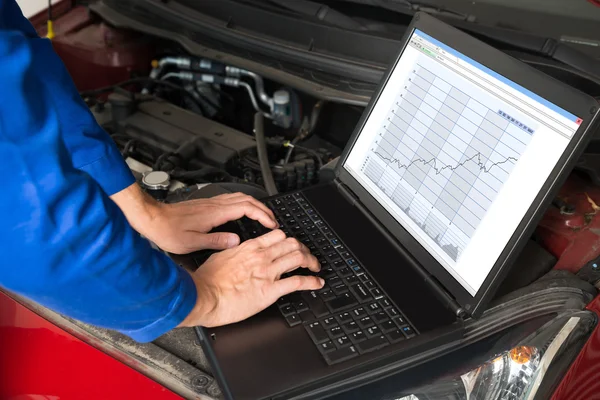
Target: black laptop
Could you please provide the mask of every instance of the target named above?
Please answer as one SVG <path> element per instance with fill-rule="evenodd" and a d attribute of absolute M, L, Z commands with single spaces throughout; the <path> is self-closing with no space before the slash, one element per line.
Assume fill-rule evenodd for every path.
<path fill-rule="evenodd" d="M 324 387 L 335 391 L 356 377 L 390 372 L 397 361 L 461 340 L 464 319 L 479 317 L 506 273 L 531 234 L 540 216 L 584 147 L 598 119 L 596 100 L 425 14 L 418 13 L 410 25 L 395 60 L 375 93 L 338 163 L 335 182 L 263 200 L 276 214 L 283 230 L 306 244 L 320 261 L 326 286 L 318 291 L 293 293 L 265 311 L 240 323 L 213 329 L 196 329 L 226 397 L 232 399 L 320 398 Z M 227 226 L 246 240 L 267 232 L 257 222 L 237 221 Z M 302 267 L 293 273 L 311 273 Z"/>

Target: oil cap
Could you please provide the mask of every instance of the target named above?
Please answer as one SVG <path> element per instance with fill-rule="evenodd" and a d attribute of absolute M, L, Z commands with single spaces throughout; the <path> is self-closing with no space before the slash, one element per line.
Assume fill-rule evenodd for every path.
<path fill-rule="evenodd" d="M 142 187 L 153 197 L 158 200 L 164 200 L 167 196 L 170 185 L 170 175 L 163 171 L 152 171 L 144 174 L 142 178 L 141 183 Z"/>

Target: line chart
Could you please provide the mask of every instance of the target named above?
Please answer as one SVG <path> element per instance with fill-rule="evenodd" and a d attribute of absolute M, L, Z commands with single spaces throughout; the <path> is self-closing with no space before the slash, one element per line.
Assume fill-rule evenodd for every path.
<path fill-rule="evenodd" d="M 387 157 L 377 152 L 374 153 L 384 160 L 392 164 L 398 164 L 399 168 L 407 169 L 415 163 L 421 163 L 425 165 L 431 165 L 437 175 L 444 171 L 446 169 L 453 171 L 471 161 L 473 161 L 477 158 L 476 164 L 482 172 L 489 173 L 494 166 L 498 166 L 511 161 L 515 162 L 519 159 L 510 156 L 503 160 L 493 163 L 486 167 L 482 159 L 481 153 L 477 153 L 464 161 L 453 166 L 447 164 L 440 168 L 437 167 L 438 160 L 436 158 L 432 158 L 428 161 L 419 158 L 413 160 L 407 165 L 401 164 L 401 160 Z"/>
<path fill-rule="evenodd" d="M 460 87 L 446 81 L 423 66 L 417 63 L 400 89 L 361 166 L 361 171 L 374 184 L 424 232 L 429 236 L 450 259 L 457 261 L 475 233 L 480 223 L 530 141 L 533 133 L 531 127 L 516 124 L 501 110 L 493 110 L 488 107 L 484 98 L 466 94 Z"/>

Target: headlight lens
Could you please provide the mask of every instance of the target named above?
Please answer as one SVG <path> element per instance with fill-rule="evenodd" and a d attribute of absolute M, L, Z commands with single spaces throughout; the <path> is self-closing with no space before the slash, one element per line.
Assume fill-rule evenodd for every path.
<path fill-rule="evenodd" d="M 556 357 L 565 346 L 563 346 L 580 321 L 580 317 L 571 317 L 557 329 L 555 324 L 552 334 L 548 336 L 548 330 L 541 329 L 539 333 L 525 340 L 520 344 L 462 375 L 456 379 L 439 382 L 414 391 L 409 395 L 395 399 L 398 400 L 426 400 L 441 399 L 464 400 L 532 400 L 538 389 L 552 360 Z"/>

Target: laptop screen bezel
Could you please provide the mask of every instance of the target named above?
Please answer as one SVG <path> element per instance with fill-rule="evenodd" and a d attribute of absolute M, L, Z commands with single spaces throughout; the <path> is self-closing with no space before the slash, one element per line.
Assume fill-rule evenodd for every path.
<path fill-rule="evenodd" d="M 346 146 L 336 166 L 336 176 L 359 200 L 364 207 L 382 224 L 428 273 L 438 280 L 468 314 L 475 317 L 480 314 L 495 292 L 529 238 L 553 197 L 569 174 L 592 134 L 586 135 L 591 125 L 596 122 L 598 103 L 591 97 L 541 72 L 477 39 L 426 14 L 419 12 L 414 17 L 404 36 L 396 59 L 392 62 L 365 110 Z M 343 167 L 356 141 L 393 71 L 400 59 L 415 29 L 419 30 L 441 41 L 450 47 L 542 97 L 559 107 L 575 115 L 583 121 L 541 190 L 530 207 L 476 294 L 472 296 L 394 217 Z"/>

